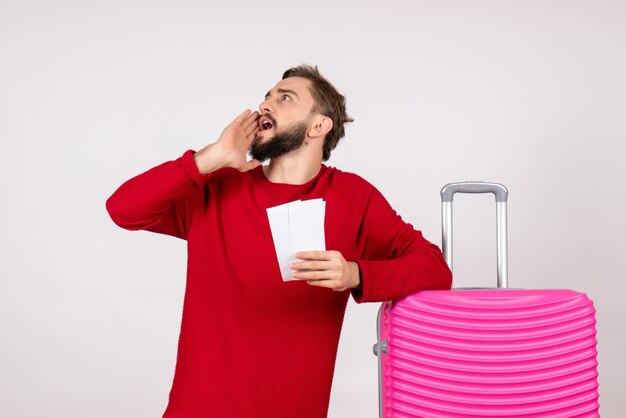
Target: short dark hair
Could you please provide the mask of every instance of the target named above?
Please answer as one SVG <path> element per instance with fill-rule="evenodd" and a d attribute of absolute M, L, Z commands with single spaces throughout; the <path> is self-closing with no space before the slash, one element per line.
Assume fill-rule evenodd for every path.
<path fill-rule="evenodd" d="M 346 114 L 346 101 L 344 96 L 340 94 L 332 84 L 319 73 L 318 67 L 304 64 L 287 70 L 283 74 L 282 79 L 293 77 L 301 77 L 310 80 L 312 84 L 311 92 L 315 102 L 314 110 L 330 118 L 333 123 L 333 127 L 327 134 L 324 140 L 323 149 L 323 161 L 327 161 L 330 157 L 331 152 L 336 146 L 339 141 L 345 134 L 344 124 L 354 121 Z"/>

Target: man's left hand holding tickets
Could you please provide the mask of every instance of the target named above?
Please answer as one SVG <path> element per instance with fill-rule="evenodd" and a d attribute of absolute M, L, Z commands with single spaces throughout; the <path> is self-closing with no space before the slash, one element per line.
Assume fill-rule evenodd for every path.
<path fill-rule="evenodd" d="M 291 264 L 292 273 L 294 278 L 298 280 L 306 280 L 308 284 L 315 286 L 326 287 L 336 291 L 343 291 L 360 286 L 360 271 L 357 263 L 352 261 L 346 261 L 342 254 L 338 251 L 305 251 L 294 254 L 297 259 L 302 260 Z"/>

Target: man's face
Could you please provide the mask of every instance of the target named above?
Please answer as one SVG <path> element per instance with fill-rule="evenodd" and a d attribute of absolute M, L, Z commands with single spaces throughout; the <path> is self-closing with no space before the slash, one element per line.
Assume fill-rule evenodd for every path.
<path fill-rule="evenodd" d="M 267 159 L 276 158 L 300 147 L 305 139 L 310 125 L 313 107 L 315 103 L 310 91 L 311 82 L 307 79 L 299 77 L 291 77 L 280 81 L 267 95 L 259 107 L 260 116 L 259 121 L 259 130 L 250 147 L 250 153 L 253 158 L 262 161 Z"/>

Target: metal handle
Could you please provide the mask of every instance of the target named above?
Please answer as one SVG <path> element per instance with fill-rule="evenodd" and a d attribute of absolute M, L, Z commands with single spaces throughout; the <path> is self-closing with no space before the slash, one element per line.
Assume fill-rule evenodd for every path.
<path fill-rule="evenodd" d="M 446 185 L 441 189 L 442 207 L 442 248 L 444 257 L 451 270 L 453 270 L 453 250 L 452 241 L 453 237 L 452 228 L 453 221 L 452 212 L 452 206 L 453 198 L 455 193 L 493 193 L 496 200 L 496 224 L 497 246 L 497 284 L 498 288 L 508 288 L 508 261 L 507 238 L 507 205 L 508 191 L 503 184 L 474 181 L 451 183 Z"/>

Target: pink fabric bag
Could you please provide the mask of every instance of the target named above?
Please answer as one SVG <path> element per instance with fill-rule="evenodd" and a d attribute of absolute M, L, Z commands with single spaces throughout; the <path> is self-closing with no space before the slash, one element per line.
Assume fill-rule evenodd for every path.
<path fill-rule="evenodd" d="M 380 418 L 434 417 L 439 418 L 518 417 L 522 418 L 599 417 L 595 312 L 592 301 L 585 294 L 570 290 L 528 290 L 508 289 L 506 242 L 506 202 L 508 193 L 505 187 L 496 183 L 466 182 L 447 185 L 442 189 L 443 209 L 443 253 L 452 269 L 452 200 L 454 193 L 495 193 L 497 204 L 498 265 L 498 289 L 455 289 L 448 291 L 423 291 L 394 302 L 385 302 L 380 308 L 378 322 L 378 342 L 373 348 L 379 359 Z"/>

